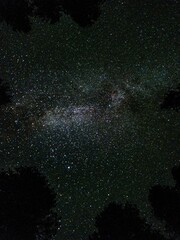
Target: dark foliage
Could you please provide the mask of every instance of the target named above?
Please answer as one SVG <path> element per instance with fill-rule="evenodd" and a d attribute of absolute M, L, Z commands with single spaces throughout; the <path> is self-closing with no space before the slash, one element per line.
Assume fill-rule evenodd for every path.
<path fill-rule="evenodd" d="M 3 105 L 4 105 L 11 102 L 11 96 L 9 92 L 9 88 L 7 84 L 6 85 L 0 77 L 0 106 Z"/>
<path fill-rule="evenodd" d="M 145 221 L 145 220 L 140 217 L 139 211 L 135 205 L 129 204 L 128 203 L 124 206 L 120 204 L 112 203 L 110 203 L 96 218 L 96 220 L 95 225 L 98 230 L 99 231 L 93 233 L 89 238 L 89 240 L 146 240 L 161 240 L 166 239 L 156 231 L 151 228 Z"/>
<path fill-rule="evenodd" d="M 42 175 L 34 168 L 26 167 L 28 168 L 18 168 L 15 170 L 2 171 L 0 174 L 0 240 L 33 240 L 37 239 L 46 240 L 50 240 L 56 234 L 58 227 L 58 219 L 57 214 L 52 210 L 55 206 L 56 202 L 56 195 L 53 190 L 49 188 L 46 178 Z"/>
<path fill-rule="evenodd" d="M 75 22 L 77 22 L 80 26 L 84 27 L 90 25 L 91 25 L 97 20 L 100 15 L 100 5 L 105 1 L 101 0 L 85 0 L 87 1 L 81 0 L 75 0 L 77 1 L 71 0 L 64 0 L 62 5 L 65 13 L 69 14 Z"/>
<path fill-rule="evenodd" d="M 87 1 L 81 0 L 0 0 L 0 22 L 3 21 L 12 26 L 13 29 L 18 31 L 29 32 L 31 28 L 30 17 L 32 16 L 39 17 L 46 21 L 50 21 L 50 23 L 54 23 L 58 22 L 63 12 L 71 16 L 73 20 L 83 27 L 91 25 L 96 21 L 100 14 L 100 8 L 101 4 L 105 0 L 85 0 Z"/>
<path fill-rule="evenodd" d="M 149 198 L 149 200 L 153 208 L 154 214 L 158 219 L 165 221 L 166 225 L 166 229 L 171 232 L 180 237 L 180 185 L 180 167 L 174 167 L 172 171 L 173 176 L 176 182 L 176 183 L 175 187 L 162 186 L 158 185 L 155 186 L 150 189 Z"/>
<path fill-rule="evenodd" d="M 31 15 L 37 16 L 46 21 L 50 21 L 50 23 L 55 23 L 59 21 L 60 15 L 60 10 L 62 10 L 62 5 L 63 1 L 61 0 L 31 0 L 30 3 L 30 11 Z"/>
<path fill-rule="evenodd" d="M 162 101 L 161 108 L 164 109 L 169 109 L 180 110 L 180 85 L 176 90 L 172 90 L 168 92 L 168 93 L 165 97 L 163 103 Z"/>
<path fill-rule="evenodd" d="M 174 167 L 173 166 L 172 173 L 173 177 L 176 183 L 175 187 L 177 187 L 175 188 L 179 190 L 180 188 L 180 167 L 176 167 L 178 166 Z"/>
<path fill-rule="evenodd" d="M 27 32 L 31 29 L 30 24 L 29 16 L 30 14 L 30 10 L 28 6 L 28 4 L 26 0 L 1 0 L 0 3 L 0 22 L 3 21 L 5 21 L 8 25 L 12 26 L 13 30 L 17 30 L 25 32 Z"/>

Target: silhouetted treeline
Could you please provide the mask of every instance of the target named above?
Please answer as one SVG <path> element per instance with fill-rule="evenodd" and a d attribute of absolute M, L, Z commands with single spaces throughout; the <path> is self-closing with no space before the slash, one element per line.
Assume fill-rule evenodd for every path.
<path fill-rule="evenodd" d="M 139 211 L 136 206 L 128 203 L 124 205 L 111 202 L 106 208 L 105 206 L 104 210 L 96 217 L 95 225 L 97 229 L 90 237 L 89 235 L 89 240 L 146 240 L 165 240 L 165 237 L 155 230 L 140 216 Z"/>
<path fill-rule="evenodd" d="M 0 240 L 35 240 L 39 239 L 44 240 L 50 240 L 56 234 L 59 224 L 59 220 L 57 215 L 53 209 L 55 208 L 56 204 L 56 195 L 54 191 L 50 188 L 47 181 L 45 177 L 39 173 L 37 169 L 28 167 L 24 168 L 22 167 L 14 170 L 2 171 L 0 174 Z"/>
<path fill-rule="evenodd" d="M 64 14 L 70 15 L 73 20 L 83 27 L 93 24 L 97 19 L 100 15 L 100 10 L 101 4 L 105 1 L 103 0 L 61 0 L 0 0 L 0 22 L 4 21 L 11 26 L 15 30 L 26 32 L 30 31 L 31 27 L 30 17 L 39 17 L 43 20 L 48 21 L 51 23 L 55 23 L 58 22 L 63 12 Z"/>
<path fill-rule="evenodd" d="M 176 239 L 180 238 L 180 167 L 174 167 L 172 170 L 172 174 L 174 179 L 176 183 L 174 187 L 157 185 L 152 187 L 150 190 L 149 196 L 149 200 L 153 208 L 154 215 L 160 220 L 165 222 L 166 224 L 166 230 L 172 234 L 174 235 L 174 239 Z"/>
<path fill-rule="evenodd" d="M 100 214 L 98 214 L 95 220 L 95 226 L 97 230 L 89 236 L 89 240 L 166 240 L 164 239 L 172 240 L 176 240 L 180 239 L 180 167 L 174 167 L 172 170 L 172 174 L 174 179 L 176 183 L 174 187 L 164 186 L 157 185 L 152 187 L 149 192 L 149 200 L 153 209 L 154 216 L 161 221 L 166 224 L 166 237 L 156 230 L 141 217 L 138 210 L 136 205 L 134 205 L 127 203 L 124 205 L 116 203 L 111 203 L 107 206 L 104 209 Z"/>
<path fill-rule="evenodd" d="M 37 240 L 35 239 L 50 240 L 55 236 L 60 225 L 60 221 L 54 209 L 56 206 L 56 193 L 50 188 L 46 179 L 36 168 L 28 167 L 22 167 L 14 170 L 1 171 L 0 176 L 0 240 Z M 159 220 L 166 223 L 166 234 L 164 235 L 158 230 L 151 226 L 145 219 L 141 217 L 137 206 L 129 203 L 123 204 L 113 202 L 106 206 L 102 212 L 97 215 L 95 222 L 96 231 L 89 236 L 89 240 L 176 240 L 180 238 L 180 167 L 174 167 L 172 170 L 173 177 L 176 183 L 174 187 L 156 185 L 151 188 L 149 192 L 149 200 L 152 206 L 154 215 Z"/>
<path fill-rule="evenodd" d="M 180 110 L 180 86 L 177 86 L 179 87 L 175 90 L 171 90 L 166 94 L 164 99 L 162 103 L 161 104 L 161 108 L 164 109 L 169 109 Z"/>
<path fill-rule="evenodd" d="M 10 93 L 8 85 L 0 78 L 0 106 L 3 105 L 4 105 L 11 102 L 12 99 Z"/>

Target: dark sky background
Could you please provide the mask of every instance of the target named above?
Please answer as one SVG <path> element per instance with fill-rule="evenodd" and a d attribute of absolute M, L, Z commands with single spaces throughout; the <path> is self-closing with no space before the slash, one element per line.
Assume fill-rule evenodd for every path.
<path fill-rule="evenodd" d="M 111 1 L 104 3 L 101 15 L 93 26 L 85 28 L 79 27 L 69 16 L 63 16 L 58 24 L 52 25 L 43 22 L 38 19 L 32 19 L 33 23 L 32 30 L 27 34 L 15 32 L 4 24 L 0 24 L 0 53 L 1 77 L 9 83 L 13 97 L 13 103 L 3 108 L 0 117 L 0 167 L 5 168 L 23 165 L 32 165 L 38 167 L 48 178 L 57 193 L 58 199 L 58 212 L 62 217 L 62 227 L 56 239 L 67 240 L 85 240 L 93 229 L 94 217 L 109 201 L 129 201 L 136 204 L 150 219 L 149 206 L 147 199 L 149 187 L 157 183 L 171 185 L 170 169 L 179 162 L 179 112 L 172 110 L 160 110 L 160 104 L 168 90 L 178 87 L 178 42 L 177 5 L 176 1 Z"/>

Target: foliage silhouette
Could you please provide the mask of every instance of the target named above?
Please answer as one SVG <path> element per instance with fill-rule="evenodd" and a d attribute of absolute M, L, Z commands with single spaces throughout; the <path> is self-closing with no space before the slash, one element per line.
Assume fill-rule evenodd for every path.
<path fill-rule="evenodd" d="M 56 195 L 53 190 L 49 188 L 46 178 L 38 172 L 38 170 L 34 168 L 28 167 L 24 168 L 22 167 L 14 170 L 2 171 L 0 174 L 0 240 L 33 240 L 37 239 L 46 240 L 50 240 L 56 233 L 59 226 L 59 221 L 57 215 L 53 209 L 56 204 Z"/>
<path fill-rule="evenodd" d="M 149 196 L 149 200 L 153 208 L 154 215 L 159 219 L 166 222 L 166 229 L 176 236 L 180 237 L 180 167 L 174 167 L 172 170 L 172 174 L 174 179 L 176 183 L 175 187 L 163 186 L 158 185 L 154 186 L 150 189 Z"/>
<path fill-rule="evenodd" d="M 7 84 L 5 84 L 3 80 L 0 78 L 0 106 L 3 105 L 7 104 L 11 102 L 11 96 L 9 92 L 9 88 Z"/>
<path fill-rule="evenodd" d="M 177 86 L 179 87 L 175 90 L 170 90 L 166 95 L 161 105 L 161 109 L 169 109 L 180 110 L 180 86 Z"/>
<path fill-rule="evenodd" d="M 71 0 L 66 0 L 68 1 L 63 1 L 63 3 L 62 5 L 65 13 L 69 14 L 75 22 L 77 22 L 80 26 L 85 27 L 89 25 L 91 25 L 97 20 L 100 15 L 101 11 L 100 12 L 100 7 L 104 0 L 87 0 L 89 1 L 79 0 L 75 1 Z"/>
<path fill-rule="evenodd" d="M 71 16 L 73 20 L 83 27 L 94 24 L 93 23 L 97 20 L 100 15 L 100 7 L 104 0 L 90 0 L 86 1 L 82 0 L 25 0 L 0 0 L 0 22 L 4 21 L 11 26 L 12 26 L 13 30 L 23 31 L 24 32 L 28 32 L 31 30 L 31 26 L 30 17 L 39 17 L 45 21 L 49 21 L 50 23 L 54 23 L 58 22 L 63 12 L 64 13 Z"/>
<path fill-rule="evenodd" d="M 180 188 L 180 166 L 177 167 L 176 165 L 175 167 L 173 167 L 171 172 L 174 180 L 175 180 L 176 186 L 175 184 L 175 188 L 179 190 Z"/>
<path fill-rule="evenodd" d="M 127 203 L 123 206 L 122 204 L 118 204 L 113 202 L 106 207 L 104 209 L 96 218 L 95 225 L 98 230 L 94 232 L 90 237 L 89 235 L 89 240 L 146 240 L 162 240 L 166 238 L 157 232 L 156 230 L 152 229 L 150 225 L 146 223 L 144 219 L 140 217 L 139 211 L 136 206 L 131 204 Z"/>

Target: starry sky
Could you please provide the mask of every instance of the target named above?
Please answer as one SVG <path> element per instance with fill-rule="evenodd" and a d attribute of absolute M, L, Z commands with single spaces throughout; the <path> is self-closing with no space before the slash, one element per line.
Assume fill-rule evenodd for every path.
<path fill-rule="evenodd" d="M 109 0 L 103 5 L 101 15 L 93 27 L 81 28 L 67 16 L 63 16 L 58 24 L 52 25 L 43 22 L 38 19 L 32 19 L 33 24 L 32 30 L 27 34 L 16 32 L 4 24 L 0 25 L 0 66 L 1 77 L 9 83 L 13 98 L 12 104 L 2 107 L 0 115 L 0 167 L 4 168 L 20 166 L 35 166 L 45 174 L 57 193 L 57 210 L 62 219 L 62 227 L 57 236 L 56 240 L 85 240 L 93 230 L 94 219 L 97 213 L 110 201 L 129 201 L 138 205 L 142 212 L 150 218 L 149 204 L 147 200 L 149 187 L 157 183 L 168 185 L 172 183 L 170 172 L 171 168 L 179 162 L 179 112 L 171 110 L 160 110 L 160 104 L 168 90 L 178 87 L 178 42 L 177 5 L 176 1 L 141 1 L 137 3 L 130 1 Z"/>

